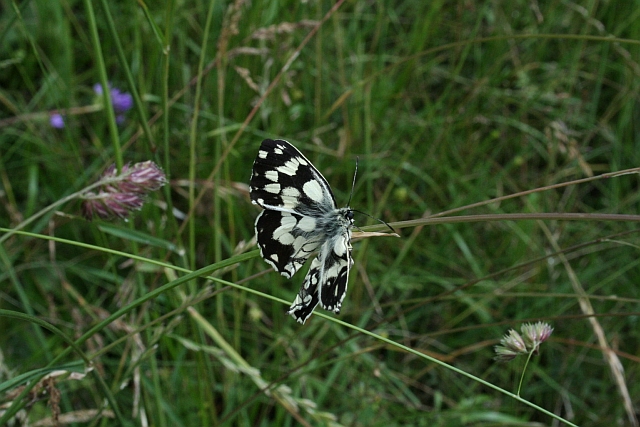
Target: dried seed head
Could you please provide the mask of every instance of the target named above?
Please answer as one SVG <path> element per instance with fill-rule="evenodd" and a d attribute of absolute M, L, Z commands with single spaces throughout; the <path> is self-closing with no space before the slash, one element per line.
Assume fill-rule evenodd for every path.
<path fill-rule="evenodd" d="M 538 354 L 540 344 L 548 339 L 553 331 L 551 326 L 542 322 L 538 322 L 535 324 L 526 323 L 521 326 L 522 335 L 512 329 L 509 333 L 502 338 L 499 345 L 494 347 L 496 353 L 495 360 L 504 361 L 509 361 L 521 354 Z"/>
<path fill-rule="evenodd" d="M 537 354 L 540 344 L 547 340 L 553 332 L 553 328 L 548 324 L 542 322 L 538 322 L 534 324 L 529 323 L 521 325 L 521 330 L 525 341 L 528 347 Z"/>
<path fill-rule="evenodd" d="M 109 166 L 104 172 L 101 180 L 104 184 L 99 187 L 99 192 L 88 192 L 83 195 L 82 213 L 88 219 L 95 217 L 106 219 L 117 217 L 122 219 L 126 218 L 131 211 L 140 209 L 144 204 L 147 194 L 160 188 L 167 183 L 166 177 L 162 170 L 154 163 L 150 161 L 137 163 L 132 166 L 128 164 L 123 167 L 122 171 L 118 174 L 115 165 Z"/>
<path fill-rule="evenodd" d="M 527 353 L 527 348 L 525 343 L 523 339 L 519 333 L 512 329 L 507 335 L 505 335 L 501 341 L 502 345 L 515 351 L 521 353 Z"/>
<path fill-rule="evenodd" d="M 520 353 L 514 351 L 508 348 L 501 346 L 495 346 L 494 348 L 496 355 L 494 358 L 495 360 L 503 362 L 507 362 L 512 360 L 516 358 Z"/>

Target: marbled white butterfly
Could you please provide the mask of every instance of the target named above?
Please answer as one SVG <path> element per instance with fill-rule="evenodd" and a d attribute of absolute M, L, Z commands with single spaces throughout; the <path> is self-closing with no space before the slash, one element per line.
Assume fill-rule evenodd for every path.
<path fill-rule="evenodd" d="M 338 209 L 329 184 L 322 175 L 303 154 L 287 141 L 266 139 L 262 143 L 255 161 L 250 182 L 250 195 L 252 202 L 263 208 L 255 223 L 257 240 L 263 259 L 285 277 L 290 278 L 298 271 L 312 254 L 317 252 L 317 256 L 313 261 L 299 292 L 287 313 L 303 324 L 318 304 L 325 309 L 338 313 L 346 293 L 349 271 L 352 264 L 351 229 L 353 225 L 353 211 L 348 207 Z"/>

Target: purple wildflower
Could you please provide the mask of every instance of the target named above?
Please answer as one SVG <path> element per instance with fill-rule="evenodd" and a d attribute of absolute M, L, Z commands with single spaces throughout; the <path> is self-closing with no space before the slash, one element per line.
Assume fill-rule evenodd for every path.
<path fill-rule="evenodd" d="M 50 117 L 49 121 L 51 126 L 57 129 L 60 129 L 64 128 L 65 124 L 63 116 L 58 113 L 54 113 L 50 115 Z"/>
<path fill-rule="evenodd" d="M 125 119 L 124 113 L 133 107 L 133 99 L 131 94 L 126 92 L 121 92 L 120 89 L 112 87 L 109 83 L 109 88 L 111 99 L 112 105 L 116 114 L 117 114 L 116 121 L 118 124 L 122 124 Z M 103 96 L 103 89 L 101 84 L 97 83 L 92 87 L 97 96 Z"/>
<path fill-rule="evenodd" d="M 150 161 L 137 163 L 132 166 L 127 163 L 118 175 L 115 165 L 108 166 L 101 179 L 102 185 L 97 193 L 89 192 L 83 195 L 84 201 L 82 207 L 82 213 L 88 219 L 95 217 L 106 219 L 117 217 L 125 219 L 131 211 L 140 209 L 143 205 L 147 194 L 160 188 L 167 183 L 166 177 L 162 170 L 154 163 Z"/>
<path fill-rule="evenodd" d="M 93 85 L 93 89 L 96 94 L 96 95 L 100 96 L 103 94 L 102 85 L 99 83 L 97 83 Z"/>
<path fill-rule="evenodd" d="M 161 188 L 166 182 L 166 178 L 162 170 L 152 161 L 137 163 L 132 166 L 129 164 L 124 165 L 120 174 L 118 175 L 114 164 L 108 167 L 103 174 L 103 180 L 107 181 L 118 180 L 112 185 L 108 183 L 107 188 L 126 193 L 144 194 Z"/>
<path fill-rule="evenodd" d="M 112 104 L 116 113 L 123 113 L 127 111 L 132 108 L 133 104 L 133 100 L 132 95 L 126 92 L 122 93 L 118 88 L 112 88 L 111 91 Z"/>
<path fill-rule="evenodd" d="M 88 192 L 85 196 L 85 201 L 82 206 L 82 213 L 88 219 L 93 219 L 94 216 L 103 219 L 109 219 L 115 217 L 125 219 L 128 215 L 130 211 L 141 209 L 144 203 L 143 198 L 136 194 L 130 193 L 124 193 L 99 191 L 99 193 Z"/>

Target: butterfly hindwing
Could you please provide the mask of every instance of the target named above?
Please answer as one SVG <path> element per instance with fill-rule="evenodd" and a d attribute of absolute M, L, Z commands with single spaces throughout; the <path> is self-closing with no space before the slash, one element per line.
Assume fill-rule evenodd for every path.
<path fill-rule="evenodd" d="M 293 316 L 298 322 L 303 324 L 318 304 L 325 309 L 339 313 L 342 302 L 346 294 L 349 271 L 353 263 L 350 240 L 350 229 L 345 228 L 345 232 L 333 239 L 327 240 L 320 249 L 318 256 L 314 259 L 297 296 L 287 313 Z"/>
<path fill-rule="evenodd" d="M 324 309 L 339 313 L 342 302 L 346 294 L 348 278 L 350 269 L 353 264 L 351 252 L 352 250 L 350 242 L 351 234 L 350 229 L 346 228 L 344 233 L 339 235 L 332 239 L 325 242 L 318 256 L 321 264 L 320 277 L 320 281 L 324 284 L 320 288 L 319 303 Z"/>
<path fill-rule="evenodd" d="M 256 229 L 257 241 L 261 251 L 261 256 L 279 272 L 287 278 L 291 278 L 298 270 L 317 249 L 321 242 L 319 239 L 310 239 L 305 236 L 303 216 L 291 213 L 266 209 L 259 216 L 256 221 Z"/>
<path fill-rule="evenodd" d="M 353 263 L 350 243 L 353 212 L 350 208 L 337 209 L 334 196 L 327 181 L 308 159 L 287 141 L 266 139 L 262 143 L 254 164 L 250 184 L 250 195 L 253 203 L 265 209 L 256 219 L 256 237 L 263 258 L 277 271 L 290 279 L 314 253 L 318 253 L 311 266 L 298 294 L 288 312 L 300 323 L 304 323 L 319 303 L 324 308 L 338 313 L 346 291 L 349 269 Z"/>
<path fill-rule="evenodd" d="M 287 312 L 289 314 L 297 321 L 303 325 L 307 319 L 311 314 L 319 302 L 319 291 L 320 263 L 317 257 L 312 262 L 309 272 L 307 274 L 299 292 L 294 301 Z"/>

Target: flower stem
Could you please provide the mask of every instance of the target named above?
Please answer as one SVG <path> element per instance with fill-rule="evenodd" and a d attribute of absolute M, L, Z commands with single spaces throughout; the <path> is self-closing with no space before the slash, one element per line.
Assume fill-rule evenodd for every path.
<path fill-rule="evenodd" d="M 529 353 L 524 366 L 518 387 L 516 395 L 520 398 L 520 393 L 524 378 L 527 367 L 531 358 L 533 354 L 533 350 L 532 349 Z"/>

